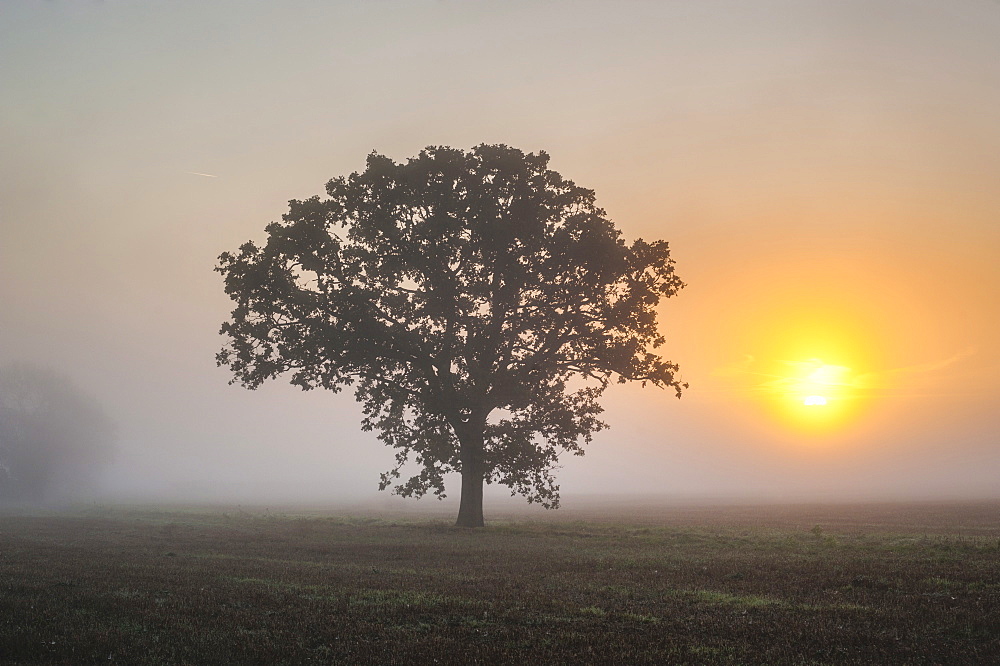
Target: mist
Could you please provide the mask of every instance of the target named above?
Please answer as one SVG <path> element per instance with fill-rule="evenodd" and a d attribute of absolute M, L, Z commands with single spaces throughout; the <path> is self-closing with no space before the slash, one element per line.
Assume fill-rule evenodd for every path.
<path fill-rule="evenodd" d="M 686 289 L 660 307 L 665 357 L 678 363 L 690 388 L 679 401 L 669 391 L 612 385 L 603 400 L 610 429 L 598 434 L 584 457 L 567 457 L 558 475 L 565 508 L 601 495 L 664 501 L 895 500 L 997 498 L 1000 473 L 1000 316 L 998 310 L 1000 111 L 1000 6 L 990 2 L 756 2 L 708 3 L 366 3 L 9 3 L 0 7 L 0 85 L 6 101 L 0 110 L 0 361 L 49 368 L 90 397 L 115 425 L 115 454 L 100 466 L 98 485 L 73 494 L 84 501 L 360 504 L 440 509 L 457 503 L 459 479 L 450 479 L 448 501 L 395 499 L 377 491 L 379 474 L 393 467 L 393 452 L 360 428 L 361 410 L 349 392 L 300 391 L 280 379 L 248 392 L 214 363 L 231 305 L 215 267 L 219 254 L 264 237 L 264 225 L 286 213 L 288 201 L 320 194 L 328 179 L 360 170 L 372 149 L 402 161 L 427 145 L 471 146 L 490 141 L 551 154 L 553 167 L 595 194 L 627 239 L 667 239 Z M 759 378 L 734 371 L 748 356 L 760 363 L 792 362 L 823 353 L 867 378 L 848 419 L 822 432 L 805 430 L 775 412 Z M 509 506 L 507 489 L 490 487 L 486 505 Z M 818 352 L 801 341 L 831 336 Z"/>

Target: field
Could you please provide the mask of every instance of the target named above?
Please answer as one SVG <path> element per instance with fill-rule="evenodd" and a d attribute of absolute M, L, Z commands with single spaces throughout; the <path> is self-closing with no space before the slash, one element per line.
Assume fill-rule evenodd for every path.
<path fill-rule="evenodd" d="M 0 513 L 0 660 L 4 663 L 124 664 L 283 663 L 407 664 L 412 663 L 638 663 L 749 664 L 996 663 L 1000 658 L 1000 504 L 611 508 L 554 514 L 546 518 L 508 515 L 479 530 L 456 529 L 442 518 L 248 510 L 92 507 L 54 512 L 8 509 Z"/>

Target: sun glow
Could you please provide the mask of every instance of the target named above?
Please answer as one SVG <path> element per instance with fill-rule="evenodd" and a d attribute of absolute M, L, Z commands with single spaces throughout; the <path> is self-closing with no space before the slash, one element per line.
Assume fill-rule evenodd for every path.
<path fill-rule="evenodd" d="M 714 372 L 719 390 L 728 392 L 759 420 L 760 428 L 772 429 L 778 438 L 794 433 L 805 437 L 789 439 L 799 443 L 844 440 L 839 436 L 868 425 L 879 414 L 881 397 L 891 394 L 902 377 L 888 366 L 906 350 L 885 335 L 891 324 L 885 318 L 891 303 L 874 313 L 833 289 L 818 289 L 808 265 L 800 268 L 803 278 L 792 281 L 774 275 L 775 288 L 762 289 L 759 300 L 746 296 L 754 309 L 738 310 L 729 325 L 739 336 L 729 343 L 729 364 L 716 367 Z"/>
<path fill-rule="evenodd" d="M 765 389 L 776 402 L 783 416 L 782 420 L 791 425 L 811 431 L 828 431 L 843 425 L 851 413 L 858 394 L 858 374 L 848 366 L 838 363 L 830 363 L 818 357 L 800 361 L 782 361 L 775 369 L 778 376 L 765 384 Z"/>
<path fill-rule="evenodd" d="M 807 405 L 825 405 L 831 397 L 842 397 L 851 385 L 851 369 L 845 366 L 828 364 L 821 360 L 816 358 L 801 362 L 788 362 L 793 374 L 780 384 L 795 400 Z"/>
<path fill-rule="evenodd" d="M 862 397 L 868 393 L 865 389 L 868 375 L 849 366 L 839 359 L 848 357 L 838 355 L 837 361 L 832 362 L 816 357 L 799 360 L 779 359 L 765 359 L 748 356 L 745 362 L 733 371 L 753 383 L 752 391 L 775 417 L 787 427 L 815 434 L 834 431 L 848 424 L 862 406 Z M 831 357 L 833 350 L 827 349 Z"/>

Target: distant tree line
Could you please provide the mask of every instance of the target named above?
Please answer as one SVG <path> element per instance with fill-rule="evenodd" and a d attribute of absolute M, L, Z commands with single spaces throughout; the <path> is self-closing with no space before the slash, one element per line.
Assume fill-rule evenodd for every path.
<path fill-rule="evenodd" d="M 0 500 L 36 502 L 76 493 L 91 488 L 101 467 L 112 459 L 115 425 L 94 400 L 57 372 L 41 367 L 19 363 L 0 367 Z"/>

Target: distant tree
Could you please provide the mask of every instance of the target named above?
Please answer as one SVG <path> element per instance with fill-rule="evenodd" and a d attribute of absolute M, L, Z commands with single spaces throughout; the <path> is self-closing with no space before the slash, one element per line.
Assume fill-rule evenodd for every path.
<path fill-rule="evenodd" d="M 216 360 L 234 373 L 233 381 L 252 389 L 284 372 L 301 389 L 351 387 L 364 407 L 363 430 L 378 430 L 380 440 L 398 450 L 396 467 L 382 475 L 380 490 L 393 485 L 412 456 L 420 471 L 393 488 L 398 495 L 419 497 L 430 491 L 443 498 L 445 473 L 462 473 L 459 526 L 483 526 L 483 483 L 497 482 L 550 509 L 560 501 L 553 473 L 561 451 L 581 455 L 595 432 L 607 427 L 596 417 L 603 411 L 597 401 L 612 379 L 643 382 L 682 391 L 676 365 L 650 352 L 665 341 L 657 328 L 656 305 L 684 285 L 675 275 L 666 241 L 626 243 L 589 191 L 549 169 L 547 153 L 527 154 L 504 145 L 481 145 L 468 152 L 444 147 L 429 147 L 403 164 L 372 152 L 364 171 L 328 181 L 326 199 L 292 200 L 281 222 L 268 224 L 266 246 L 247 242 L 235 253 L 222 253 L 217 267 L 236 306 L 220 331 L 229 338 Z"/>
<path fill-rule="evenodd" d="M 113 451 L 114 427 L 112 422 L 92 399 L 74 386 L 68 379 L 48 369 L 24 364 L 12 364 L 0 368 L 0 500 L 39 501 L 58 495 L 72 494 L 88 488 L 102 465 L 108 462 Z"/>

